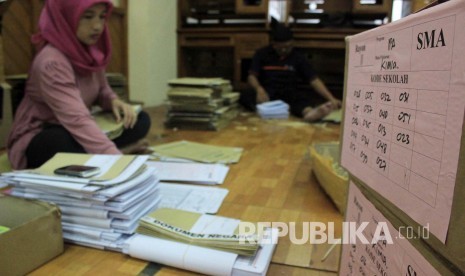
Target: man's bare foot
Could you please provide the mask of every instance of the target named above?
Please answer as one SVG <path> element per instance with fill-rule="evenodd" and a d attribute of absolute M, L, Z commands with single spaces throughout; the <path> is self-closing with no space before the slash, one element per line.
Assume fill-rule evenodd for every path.
<path fill-rule="evenodd" d="M 133 144 L 127 146 L 121 149 L 121 150 L 123 153 L 124 154 L 149 154 L 153 152 L 153 151 L 149 149 L 149 144 L 148 140 L 144 139 L 142 139 L 137 142 Z"/>
<path fill-rule="evenodd" d="M 327 115 L 333 110 L 333 106 L 331 102 L 327 102 L 315 108 L 305 108 L 303 112 L 303 119 L 308 122 L 313 122 L 317 121 L 321 119 Z"/>
<path fill-rule="evenodd" d="M 302 112 L 302 116 L 305 117 L 306 114 L 312 110 L 313 110 L 313 108 L 309 106 L 309 107 L 304 108 Z"/>

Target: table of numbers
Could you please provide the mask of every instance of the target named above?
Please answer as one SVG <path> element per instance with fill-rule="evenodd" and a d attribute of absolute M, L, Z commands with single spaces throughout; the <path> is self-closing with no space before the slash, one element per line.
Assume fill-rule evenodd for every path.
<path fill-rule="evenodd" d="M 447 226 L 450 218 L 451 204 L 456 177 L 462 129 L 465 92 L 464 78 L 465 66 L 457 57 L 464 57 L 464 34 L 460 31 L 459 22 L 464 22 L 464 5 L 459 3 L 460 9 L 445 7 L 430 13 L 414 15 L 398 23 L 394 23 L 350 38 L 347 45 L 349 53 L 345 99 L 343 142 L 341 163 L 351 173 L 391 201 L 415 220 L 423 225 L 431 225 L 431 232 L 444 242 L 447 235 Z M 424 214 L 416 213 L 417 208 L 425 208 Z"/>
<path fill-rule="evenodd" d="M 347 107 L 350 111 L 345 114 L 351 114 L 346 117 L 346 125 L 349 124 L 348 131 L 345 135 L 349 135 L 349 148 L 351 153 L 363 164 L 383 175 L 397 185 L 412 193 L 427 204 L 435 206 L 436 194 L 426 193 L 422 186 L 437 187 L 439 179 L 439 170 L 441 162 L 441 149 L 444 143 L 445 112 L 428 110 L 417 104 L 417 100 L 429 96 L 429 91 L 419 91 L 415 89 L 407 89 L 377 86 L 366 86 L 360 85 L 348 90 Z M 442 100 L 447 100 L 447 91 L 438 92 L 445 94 Z"/>

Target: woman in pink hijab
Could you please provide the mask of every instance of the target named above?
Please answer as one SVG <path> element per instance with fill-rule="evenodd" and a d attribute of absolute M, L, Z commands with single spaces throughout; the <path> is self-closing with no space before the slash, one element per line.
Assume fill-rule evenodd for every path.
<path fill-rule="evenodd" d="M 39 166 L 49 159 L 57 152 L 73 152 L 105 154 L 135 153 L 146 150 L 147 144 L 144 139 L 150 127 L 150 118 L 144 111 L 136 115 L 131 106 L 119 99 L 109 86 L 105 76 L 105 69 L 111 57 L 111 46 L 107 22 L 113 7 L 109 0 L 46 0 L 39 21 L 39 33 L 33 36 L 33 42 L 39 49 L 30 69 L 24 97 L 16 112 L 14 121 L 7 145 L 9 158 L 14 169 L 34 168 Z M 112 141 L 99 129 L 89 110 L 94 105 L 99 105 L 103 110 L 112 111 L 117 121 L 122 121 L 125 129 L 121 136 Z"/>

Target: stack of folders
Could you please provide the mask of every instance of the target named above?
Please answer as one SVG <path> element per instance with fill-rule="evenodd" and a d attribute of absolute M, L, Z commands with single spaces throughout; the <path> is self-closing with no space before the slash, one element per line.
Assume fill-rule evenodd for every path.
<path fill-rule="evenodd" d="M 118 137 L 123 133 L 124 129 L 123 121 L 117 122 L 113 113 L 108 111 L 97 110 L 92 113 L 94 119 L 99 127 L 108 137 L 108 138 L 113 140 Z M 131 106 L 136 114 L 139 114 L 142 110 L 142 105 L 136 104 Z"/>
<path fill-rule="evenodd" d="M 227 164 L 236 163 L 239 161 L 243 151 L 243 148 L 213 145 L 188 141 L 186 139 L 154 146 L 152 148 L 154 152 L 151 158 L 155 160 L 181 162 L 193 162 L 212 163 Z"/>
<path fill-rule="evenodd" d="M 251 276 L 266 275 L 277 241 L 278 233 L 277 229 L 268 228 L 256 231 L 256 234 L 239 235 L 240 221 L 235 219 L 165 208 L 161 208 L 142 218 L 136 234 L 128 240 L 123 251 L 131 256 L 208 275 L 247 275 Z"/>
<path fill-rule="evenodd" d="M 165 123 L 167 127 L 174 127 L 184 129 L 218 130 L 227 125 L 238 113 L 238 105 L 239 93 L 232 92 L 232 86 L 228 80 L 217 78 L 177 78 L 168 82 L 170 88 L 168 92 L 169 110 L 167 114 L 167 119 Z"/>
<path fill-rule="evenodd" d="M 2 180 L 12 186 L 11 195 L 26 198 L 38 199 L 57 204 L 61 208 L 63 235 L 65 240 L 72 243 L 103 249 L 122 251 L 123 245 L 127 238 L 134 234 L 140 218 L 156 208 L 160 200 L 157 174 L 155 169 L 145 166 L 148 156 L 116 155 L 101 155 L 58 153 L 38 169 L 17 171 L 2 174 Z M 72 164 L 99 167 L 101 172 L 97 175 L 89 178 L 66 176 L 61 176 L 54 174 L 55 169 L 61 167 Z"/>
<path fill-rule="evenodd" d="M 277 101 L 272 101 L 263 103 L 256 106 L 257 107 L 257 111 L 261 118 L 266 119 L 287 119 L 289 116 L 289 105 L 286 103 L 280 100 L 275 100 Z"/>
<path fill-rule="evenodd" d="M 163 239 L 175 241 L 198 246 L 235 253 L 241 255 L 254 256 L 259 247 L 259 235 L 243 236 L 238 233 L 239 229 L 239 220 L 213 215 L 204 214 L 169 208 L 161 208 L 141 218 L 137 231 L 138 233 Z"/>

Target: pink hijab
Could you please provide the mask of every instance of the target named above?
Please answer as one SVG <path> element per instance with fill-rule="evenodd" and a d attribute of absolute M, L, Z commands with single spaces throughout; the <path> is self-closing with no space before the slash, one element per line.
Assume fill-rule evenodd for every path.
<path fill-rule="evenodd" d="M 40 49 L 48 43 L 49 43 L 65 54 L 70 60 L 76 70 L 81 73 L 88 73 L 98 71 L 104 69 L 110 61 L 111 53 L 111 44 L 107 24 L 99 40 L 95 45 L 89 46 L 82 44 L 78 39 L 76 34 L 80 18 L 84 11 L 96 4 L 102 3 L 108 5 L 107 18 L 110 16 L 113 5 L 109 0 L 46 0 L 39 21 L 39 32 L 32 37 L 32 41 Z"/>

